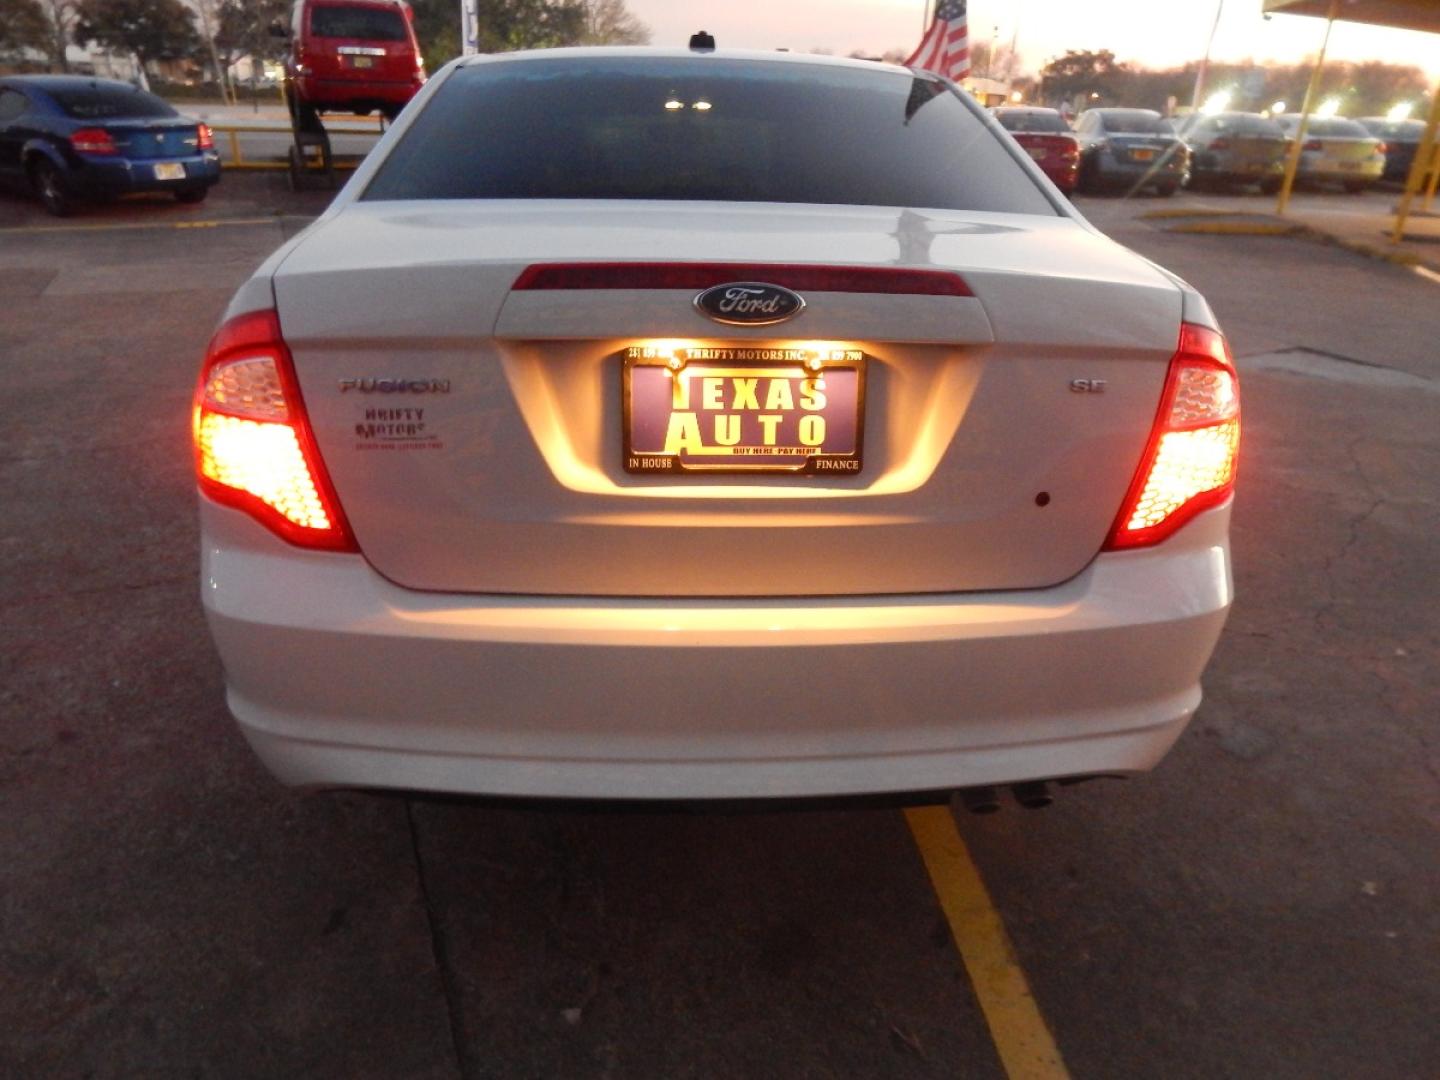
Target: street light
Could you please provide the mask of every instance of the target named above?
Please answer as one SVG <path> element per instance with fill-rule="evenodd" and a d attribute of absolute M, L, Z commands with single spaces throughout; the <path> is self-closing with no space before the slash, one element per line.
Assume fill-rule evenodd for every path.
<path fill-rule="evenodd" d="M 1232 93 L 1227 90 L 1221 90 L 1213 93 L 1207 98 L 1199 111 L 1204 115 L 1216 115 L 1225 111 L 1229 106 L 1232 99 Z"/>
<path fill-rule="evenodd" d="M 1281 115 L 1286 111 L 1287 103 L 1283 100 L 1278 100 L 1272 104 L 1270 111 L 1272 115 Z"/>
<path fill-rule="evenodd" d="M 1332 97 L 1325 100 L 1316 110 L 1315 115 L 1321 118 L 1332 118 L 1338 115 L 1341 105 L 1341 101 L 1339 97 Z"/>
<path fill-rule="evenodd" d="M 1386 118 L 1388 121 L 1395 122 L 1402 121 L 1410 117 L 1413 107 L 1412 103 L 1407 102 L 1403 102 L 1395 105 L 1387 111 Z"/>

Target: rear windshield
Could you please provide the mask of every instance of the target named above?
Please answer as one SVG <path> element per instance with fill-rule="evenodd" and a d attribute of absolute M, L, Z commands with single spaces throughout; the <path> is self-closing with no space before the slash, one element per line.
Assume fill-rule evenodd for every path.
<path fill-rule="evenodd" d="M 365 7 L 316 6 L 311 9 L 310 32 L 314 37 L 356 39 L 374 41 L 406 41 L 407 37 L 404 19 L 399 11 Z"/>
<path fill-rule="evenodd" d="M 1393 121 L 1383 120 L 1365 120 L 1360 122 L 1373 134 L 1388 140 L 1407 142 L 1419 142 L 1422 137 L 1425 125 L 1422 121 L 1416 120 Z"/>
<path fill-rule="evenodd" d="M 136 88 L 96 86 L 46 91 L 67 115 L 75 119 L 88 120 L 135 117 L 148 118 L 175 117 L 179 114 L 161 98 Z"/>
<path fill-rule="evenodd" d="M 525 198 L 667 199 L 875 205 L 1056 215 L 1057 211 L 973 109 L 937 79 L 888 71 L 723 58 L 573 57 L 490 62 L 457 69 L 432 98 L 381 166 L 362 198 L 367 200 Z"/>
<path fill-rule="evenodd" d="M 1329 118 L 1311 117 L 1306 126 L 1307 136 L 1318 136 L 1354 138 L 1370 138 L 1370 134 L 1362 125 L 1355 121 L 1342 118 Z M 1299 126 L 1297 120 L 1294 126 Z"/>
<path fill-rule="evenodd" d="M 1239 134 L 1284 137 L 1284 131 L 1277 123 L 1257 114 L 1225 114 L 1213 118 L 1212 123 L 1214 131 Z"/>
<path fill-rule="evenodd" d="M 1014 132 L 1067 133 L 1071 130 L 1058 112 L 1021 110 L 998 110 L 995 115 L 1000 124 L 1008 130 Z"/>
<path fill-rule="evenodd" d="M 1101 115 L 1102 124 L 1106 132 L 1122 134 L 1173 134 L 1173 130 L 1167 121 L 1158 115 L 1142 112 L 1109 112 Z"/>

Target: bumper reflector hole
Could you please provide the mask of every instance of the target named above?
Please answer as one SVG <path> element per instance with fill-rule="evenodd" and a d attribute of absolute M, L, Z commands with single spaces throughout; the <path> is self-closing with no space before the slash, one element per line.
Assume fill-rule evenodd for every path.
<path fill-rule="evenodd" d="M 1049 492 L 1041 491 L 1035 497 L 1035 502 L 1037 506 L 1044 507 L 1048 505 L 1051 499 Z"/>

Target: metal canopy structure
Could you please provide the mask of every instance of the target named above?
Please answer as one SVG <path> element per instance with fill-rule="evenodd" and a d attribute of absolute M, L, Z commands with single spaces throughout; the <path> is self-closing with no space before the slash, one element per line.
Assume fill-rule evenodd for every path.
<path fill-rule="evenodd" d="M 1263 9 L 1266 15 L 1279 14 L 1320 17 L 1328 20 L 1325 40 L 1328 45 L 1330 27 L 1338 20 L 1440 34 L 1440 0 L 1264 0 Z M 1427 124 L 1416 154 L 1396 216 L 1392 240 L 1399 243 L 1415 196 L 1422 188 L 1427 188 L 1427 208 L 1434 195 L 1440 174 L 1440 157 L 1437 153 L 1437 130 L 1440 126 L 1440 88 L 1436 88 Z M 1309 85 L 1276 210 L 1283 215 L 1293 182 L 1308 121 L 1324 61 L 1326 48 L 1323 44 Z"/>
<path fill-rule="evenodd" d="M 1336 17 L 1343 21 L 1358 22 L 1395 28 L 1440 33 L 1440 4 L 1433 0 L 1340 0 Z M 1331 4 L 1329 0 L 1265 0 L 1263 11 L 1267 14 L 1284 14 L 1329 17 Z"/>

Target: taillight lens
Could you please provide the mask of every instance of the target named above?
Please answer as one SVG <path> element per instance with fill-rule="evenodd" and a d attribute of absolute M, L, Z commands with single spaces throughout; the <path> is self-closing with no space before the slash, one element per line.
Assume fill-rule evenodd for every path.
<path fill-rule="evenodd" d="M 212 130 L 206 123 L 200 123 L 197 127 L 197 148 L 203 150 L 213 149 L 215 144 Z"/>
<path fill-rule="evenodd" d="M 1230 145 L 1229 139 L 1224 137 L 1213 139 L 1208 148 L 1213 151 L 1217 151 L 1229 149 Z"/>
<path fill-rule="evenodd" d="M 241 315 L 223 325 L 211 341 L 197 387 L 193 418 L 197 473 L 201 489 L 215 500 L 244 510 L 286 540 L 299 546 L 341 551 L 358 551 L 326 473 L 307 420 L 288 349 L 283 342 L 276 312 L 268 310 Z"/>
<path fill-rule="evenodd" d="M 76 152 L 97 155 L 117 154 L 117 148 L 110 133 L 103 128 L 86 128 L 77 130 L 70 135 L 71 146 Z"/>
<path fill-rule="evenodd" d="M 1323 150 L 1323 145 L 1321 141 L 1317 139 L 1310 139 L 1303 145 L 1302 150 L 1308 152 L 1316 152 Z"/>
<path fill-rule="evenodd" d="M 1222 503 L 1232 493 L 1237 467 L 1240 432 L 1240 411 L 1238 378 L 1224 338 L 1212 329 L 1183 323 L 1178 351 L 1172 358 L 1157 417 L 1145 453 L 1105 547 L 1111 551 L 1160 543 L 1201 511 Z"/>
<path fill-rule="evenodd" d="M 1388 150 L 1387 144 L 1382 141 L 1376 143 L 1371 155 L 1378 156 L 1387 154 Z"/>

